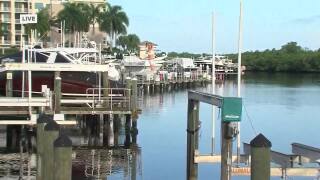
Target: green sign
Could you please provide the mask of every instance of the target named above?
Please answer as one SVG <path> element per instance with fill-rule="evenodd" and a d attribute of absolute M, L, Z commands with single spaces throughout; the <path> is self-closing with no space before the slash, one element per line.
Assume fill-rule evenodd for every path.
<path fill-rule="evenodd" d="M 242 98 L 234 97 L 225 97 L 223 98 L 222 111 L 222 121 L 225 122 L 237 122 L 241 121 L 242 107 Z"/>

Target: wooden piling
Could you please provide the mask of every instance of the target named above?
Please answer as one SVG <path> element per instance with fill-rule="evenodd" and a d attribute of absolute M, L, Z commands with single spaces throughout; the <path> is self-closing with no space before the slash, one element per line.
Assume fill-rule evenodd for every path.
<path fill-rule="evenodd" d="M 44 177 L 45 180 L 54 180 L 54 152 L 53 143 L 57 138 L 59 135 L 59 126 L 53 119 L 46 124 L 44 128 L 43 139 L 44 141 L 38 143 L 43 143 L 43 157 L 41 163 L 41 169 L 43 169 L 41 176 Z"/>
<path fill-rule="evenodd" d="M 114 117 L 114 146 L 117 147 L 119 146 L 119 132 L 121 124 L 121 120 L 118 114 L 115 114 Z"/>
<path fill-rule="evenodd" d="M 54 180 L 71 180 L 72 178 L 72 141 L 65 135 L 60 135 L 54 142 L 54 169 L 51 171 L 54 171 Z"/>
<path fill-rule="evenodd" d="M 131 138 L 130 134 L 131 128 L 131 116 L 132 115 L 128 114 L 124 117 L 126 118 L 125 121 L 125 138 L 126 136 L 124 144 L 126 148 L 129 148 L 131 143 Z"/>
<path fill-rule="evenodd" d="M 61 110 L 61 81 L 60 72 L 55 72 L 54 90 L 55 96 L 55 113 L 59 114 Z"/>
<path fill-rule="evenodd" d="M 11 71 L 7 71 L 6 76 L 6 97 L 12 97 L 13 95 L 13 77 L 12 77 L 13 75 Z"/>
<path fill-rule="evenodd" d="M 232 137 L 228 137 L 227 134 L 228 134 L 227 132 L 229 128 L 230 124 L 230 122 L 222 122 L 221 125 L 221 178 L 219 179 L 224 180 L 230 180 L 231 176 L 231 172 L 232 162 L 231 157 L 232 159 Z"/>
<path fill-rule="evenodd" d="M 264 135 L 260 134 L 254 138 L 250 143 L 251 148 L 251 180 L 270 180 L 270 164 L 271 158 L 270 151 L 272 144 Z"/>
<path fill-rule="evenodd" d="M 197 180 L 198 176 L 198 164 L 194 162 L 195 150 L 198 149 L 198 145 L 199 131 L 198 133 L 199 127 L 199 101 L 195 101 L 189 98 L 188 103 L 188 113 L 187 134 L 187 176 L 187 180 Z"/>
<path fill-rule="evenodd" d="M 42 180 L 46 179 L 42 176 L 42 171 L 43 171 L 41 163 L 44 156 L 44 141 L 45 143 L 46 139 L 44 139 L 44 128 L 46 124 L 50 121 L 53 121 L 53 116 L 51 115 L 47 115 L 41 114 L 37 120 L 37 141 L 36 145 L 37 149 L 37 172 L 36 179 L 38 180 Z"/>
<path fill-rule="evenodd" d="M 114 116 L 113 114 L 109 114 L 108 129 L 108 145 L 109 147 L 113 147 L 114 145 Z"/>
<path fill-rule="evenodd" d="M 137 80 L 138 79 L 134 78 L 132 80 L 132 86 L 131 84 L 132 89 L 131 102 L 131 107 L 132 111 L 136 111 L 137 109 L 137 96 L 138 98 L 137 94 L 138 96 L 137 84 Z"/>
<path fill-rule="evenodd" d="M 109 93 L 108 88 L 110 87 L 108 77 L 108 72 L 103 72 L 102 75 L 102 85 L 104 89 L 103 92 L 104 101 L 103 105 L 106 107 L 108 107 L 108 103 Z"/>
<path fill-rule="evenodd" d="M 138 133 L 137 122 L 137 118 L 135 117 L 133 118 L 132 119 L 132 126 L 131 130 L 132 142 L 133 144 L 137 144 L 137 137 Z"/>

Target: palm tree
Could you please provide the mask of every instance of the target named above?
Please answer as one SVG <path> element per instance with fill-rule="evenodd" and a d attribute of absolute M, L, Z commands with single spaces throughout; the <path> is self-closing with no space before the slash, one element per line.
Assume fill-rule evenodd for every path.
<path fill-rule="evenodd" d="M 99 26 L 100 30 L 106 32 L 110 36 L 111 40 L 111 47 L 113 43 L 114 44 L 115 44 L 115 40 L 118 35 L 121 34 L 126 34 L 127 32 L 127 28 L 129 24 L 129 21 L 127 16 L 125 12 L 123 11 L 121 6 L 112 6 L 108 4 L 106 10 L 102 13 L 101 14 L 99 18 Z"/>
<path fill-rule="evenodd" d="M 31 30 L 37 30 L 37 33 L 40 34 L 40 37 L 45 39 L 47 36 L 50 29 L 50 25 L 49 12 L 47 8 L 45 8 L 43 9 L 37 13 L 37 23 L 35 24 L 29 24 L 25 25 L 25 28 L 26 34 L 31 35 Z"/>
<path fill-rule="evenodd" d="M 68 30 L 69 32 L 74 34 L 74 44 L 76 40 L 76 32 L 83 32 L 83 31 L 87 32 L 89 28 L 90 23 L 89 22 L 89 17 L 84 14 L 84 12 L 85 6 L 81 3 L 65 3 L 64 5 L 64 9 L 58 13 L 58 21 L 65 21 L 66 26 L 65 26 L 67 31 Z"/>
<path fill-rule="evenodd" d="M 135 52 L 137 52 L 139 47 L 140 41 L 139 37 L 135 34 L 129 34 L 127 37 L 127 48 L 130 53 Z"/>
<path fill-rule="evenodd" d="M 84 12 L 88 17 L 89 23 L 92 24 L 92 31 L 94 35 L 95 33 L 95 24 L 97 23 L 101 13 L 103 12 L 101 11 L 105 11 L 106 7 L 106 4 L 101 4 L 95 5 L 91 3 L 90 4 L 86 4 L 84 8 Z"/>
<path fill-rule="evenodd" d="M 119 36 L 117 40 L 116 45 L 121 46 L 124 51 L 127 50 L 128 38 L 127 36 Z"/>

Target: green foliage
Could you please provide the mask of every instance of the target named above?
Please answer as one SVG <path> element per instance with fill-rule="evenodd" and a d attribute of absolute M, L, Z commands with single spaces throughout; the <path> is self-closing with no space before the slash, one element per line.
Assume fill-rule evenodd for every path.
<path fill-rule="evenodd" d="M 12 47 L 4 49 L 4 54 L 1 53 L 0 56 L 6 56 L 18 53 L 20 51 L 19 48 L 15 47 Z"/>
<path fill-rule="evenodd" d="M 175 52 L 169 52 L 168 55 L 169 60 L 171 58 L 179 57 L 182 58 L 197 58 L 201 57 L 202 54 L 194 54 L 186 52 L 179 53 Z"/>
<path fill-rule="evenodd" d="M 140 41 L 139 37 L 135 34 L 130 34 L 126 36 L 122 36 L 118 37 L 117 41 L 117 45 L 121 46 L 124 51 L 127 51 L 131 53 L 137 53 L 137 52 L 139 48 Z"/>
<path fill-rule="evenodd" d="M 252 52 L 246 52 L 242 54 L 242 64 L 245 65 L 247 70 L 254 71 L 282 72 L 320 72 L 320 51 L 312 51 L 305 49 L 301 48 L 296 42 L 290 42 L 282 46 L 280 50 L 274 50 L 276 49 L 262 51 L 262 52 L 258 51 Z M 233 59 L 237 59 L 237 54 L 229 54 L 229 58 Z"/>
<path fill-rule="evenodd" d="M 81 3 L 78 5 L 80 5 L 83 16 L 85 16 L 86 25 L 90 26 L 91 23 L 92 25 L 93 31 L 93 35 L 95 32 L 95 25 L 98 21 L 101 13 L 106 10 L 106 4 L 101 4 L 95 5 L 91 3 L 89 4 L 85 4 Z"/>
<path fill-rule="evenodd" d="M 50 29 L 50 21 L 48 8 L 45 8 L 43 9 L 37 13 L 37 23 L 35 24 L 26 24 L 25 27 L 27 34 L 30 35 L 32 29 L 36 29 L 38 31 L 36 32 L 40 34 L 41 38 L 42 37 L 46 36 L 48 32 Z"/>
<path fill-rule="evenodd" d="M 112 6 L 108 4 L 107 3 L 107 7 L 104 12 L 101 13 L 98 19 L 99 25 L 100 30 L 105 32 L 109 34 L 112 40 L 114 41 L 117 36 L 121 34 L 123 35 L 127 33 L 127 28 L 129 25 L 129 20 L 125 12 L 123 11 L 121 6 L 116 6 L 118 5 Z"/>
<path fill-rule="evenodd" d="M 89 30 L 90 22 L 90 15 L 87 5 L 86 5 L 82 3 L 65 3 L 64 5 L 64 9 L 59 12 L 58 15 L 58 21 L 65 21 L 66 27 L 66 29 L 70 31 L 70 32 L 74 32 L 78 31 L 79 32 L 81 31 L 86 32 Z"/>

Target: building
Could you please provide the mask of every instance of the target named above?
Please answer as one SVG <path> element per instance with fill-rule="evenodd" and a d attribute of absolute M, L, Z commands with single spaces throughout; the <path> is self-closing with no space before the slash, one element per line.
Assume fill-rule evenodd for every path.
<path fill-rule="evenodd" d="M 142 59 L 148 59 L 150 60 L 155 59 L 156 55 L 156 50 L 157 44 L 155 44 L 151 42 L 147 41 L 144 41 L 140 43 L 139 48 L 139 57 Z"/>
<path fill-rule="evenodd" d="M 0 41 L 0 46 L 2 47 L 21 46 L 21 39 L 24 39 L 25 42 L 27 42 L 29 38 L 20 22 L 20 14 L 34 14 L 43 8 L 48 7 L 52 16 L 56 16 L 59 11 L 63 9 L 63 3 L 68 2 L 78 2 L 95 3 L 99 4 L 100 3 L 105 3 L 105 0 L 0 0 L 0 18 L 2 34 Z M 96 30 L 95 37 L 91 40 L 97 40 L 104 41 L 105 34 Z M 53 40 L 60 40 L 60 35 L 56 34 L 59 32 L 53 34 Z M 51 42 L 54 44 L 59 43 L 56 41 Z M 98 28 L 98 26 L 95 27 Z"/>
<path fill-rule="evenodd" d="M 32 1 L 20 0 L 0 0 L 0 13 L 2 28 L 1 26 L 2 33 L 1 40 L 0 42 L 1 46 L 19 46 L 21 41 L 21 38 L 27 39 L 27 35 L 25 35 L 24 30 L 20 22 L 20 15 L 22 14 L 35 13 L 34 3 L 33 0 Z"/>

